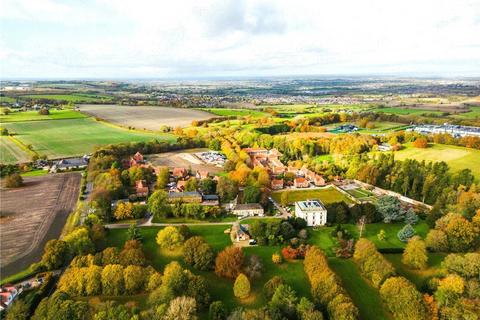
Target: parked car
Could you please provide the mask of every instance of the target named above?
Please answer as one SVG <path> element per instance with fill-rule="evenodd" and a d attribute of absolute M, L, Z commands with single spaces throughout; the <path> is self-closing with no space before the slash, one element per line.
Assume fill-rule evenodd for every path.
<path fill-rule="evenodd" d="M 258 242 L 254 239 L 250 239 L 249 241 L 249 245 L 256 245 L 257 243 Z"/>

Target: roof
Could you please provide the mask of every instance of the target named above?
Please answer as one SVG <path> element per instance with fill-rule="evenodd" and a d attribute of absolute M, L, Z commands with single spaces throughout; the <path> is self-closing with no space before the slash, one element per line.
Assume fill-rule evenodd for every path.
<path fill-rule="evenodd" d="M 295 178 L 295 183 L 304 183 L 308 181 L 304 178 L 300 177 L 299 178 Z"/>
<path fill-rule="evenodd" d="M 236 204 L 233 210 L 248 210 L 259 209 L 263 210 L 263 207 L 258 203 L 249 203 L 245 204 Z"/>
<path fill-rule="evenodd" d="M 273 179 L 271 182 L 272 185 L 283 185 L 284 182 L 283 179 Z"/>
<path fill-rule="evenodd" d="M 203 195 L 203 199 L 205 200 L 209 200 L 211 201 L 215 200 L 219 200 L 219 199 L 218 195 L 216 195 L 212 194 L 214 195 Z"/>
<path fill-rule="evenodd" d="M 175 198 L 190 197 L 201 197 L 201 195 L 199 192 L 195 191 L 191 191 L 187 192 L 170 192 L 168 196 L 171 198 Z"/>
<path fill-rule="evenodd" d="M 302 211 L 316 211 L 319 209 L 325 209 L 325 207 L 321 201 L 319 200 L 308 200 L 304 201 L 299 201 L 295 203 L 295 204 L 299 206 Z"/>

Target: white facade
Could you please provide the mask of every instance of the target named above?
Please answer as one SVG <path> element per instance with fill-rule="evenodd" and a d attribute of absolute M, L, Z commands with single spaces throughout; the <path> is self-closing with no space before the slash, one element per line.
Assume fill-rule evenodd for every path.
<path fill-rule="evenodd" d="M 264 211 L 263 207 L 259 204 L 257 203 L 253 203 L 255 204 L 237 204 L 233 209 L 233 214 L 244 217 L 249 216 L 262 216 L 264 215 Z"/>
<path fill-rule="evenodd" d="M 325 225 L 327 221 L 327 211 L 323 204 L 318 200 L 309 200 L 303 201 L 295 202 L 295 216 L 306 220 L 308 226 L 314 226 Z"/>

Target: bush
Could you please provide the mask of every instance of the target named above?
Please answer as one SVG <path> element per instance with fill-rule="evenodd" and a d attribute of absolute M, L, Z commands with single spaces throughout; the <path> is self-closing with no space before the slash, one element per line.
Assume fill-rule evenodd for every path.
<path fill-rule="evenodd" d="M 18 173 L 14 173 L 9 175 L 5 178 L 5 186 L 8 188 L 17 188 L 22 186 L 23 184 L 23 178 Z"/>
<path fill-rule="evenodd" d="M 307 246 L 303 245 L 301 245 L 297 248 L 294 248 L 290 246 L 282 248 L 282 250 L 281 252 L 284 259 L 302 259 L 306 256 L 305 255 L 307 248 Z"/>
<path fill-rule="evenodd" d="M 411 225 L 410 224 L 406 224 L 397 234 L 399 240 L 403 242 L 406 242 L 415 235 L 415 231 Z"/>
<path fill-rule="evenodd" d="M 234 290 L 234 295 L 238 298 L 243 299 L 248 297 L 250 293 L 251 288 L 250 287 L 250 283 L 247 277 L 242 273 L 240 273 L 236 279 L 233 290 Z"/>
<path fill-rule="evenodd" d="M 264 294 L 268 301 L 269 300 L 270 300 L 274 294 L 277 288 L 281 285 L 285 283 L 283 278 L 279 276 L 274 276 L 264 284 L 263 291 Z"/>
<path fill-rule="evenodd" d="M 47 108 L 43 108 L 39 110 L 38 113 L 40 115 L 49 115 L 50 113 L 48 109 Z"/>
<path fill-rule="evenodd" d="M 227 317 L 227 312 L 224 305 L 222 301 L 215 301 L 210 304 L 209 311 L 209 320 L 225 320 Z"/>
<path fill-rule="evenodd" d="M 277 253 L 273 253 L 272 256 L 272 262 L 275 264 L 281 264 L 282 262 L 282 257 L 281 255 Z"/>

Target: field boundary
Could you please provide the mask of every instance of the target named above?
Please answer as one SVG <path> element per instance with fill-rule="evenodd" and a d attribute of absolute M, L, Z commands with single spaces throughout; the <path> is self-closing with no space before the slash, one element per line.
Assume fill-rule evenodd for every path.
<path fill-rule="evenodd" d="M 38 153 L 35 151 L 28 148 L 24 143 L 19 140 L 15 138 L 11 135 L 8 135 L 8 138 L 20 148 L 25 152 L 31 156 L 37 155 L 38 157 Z"/>

